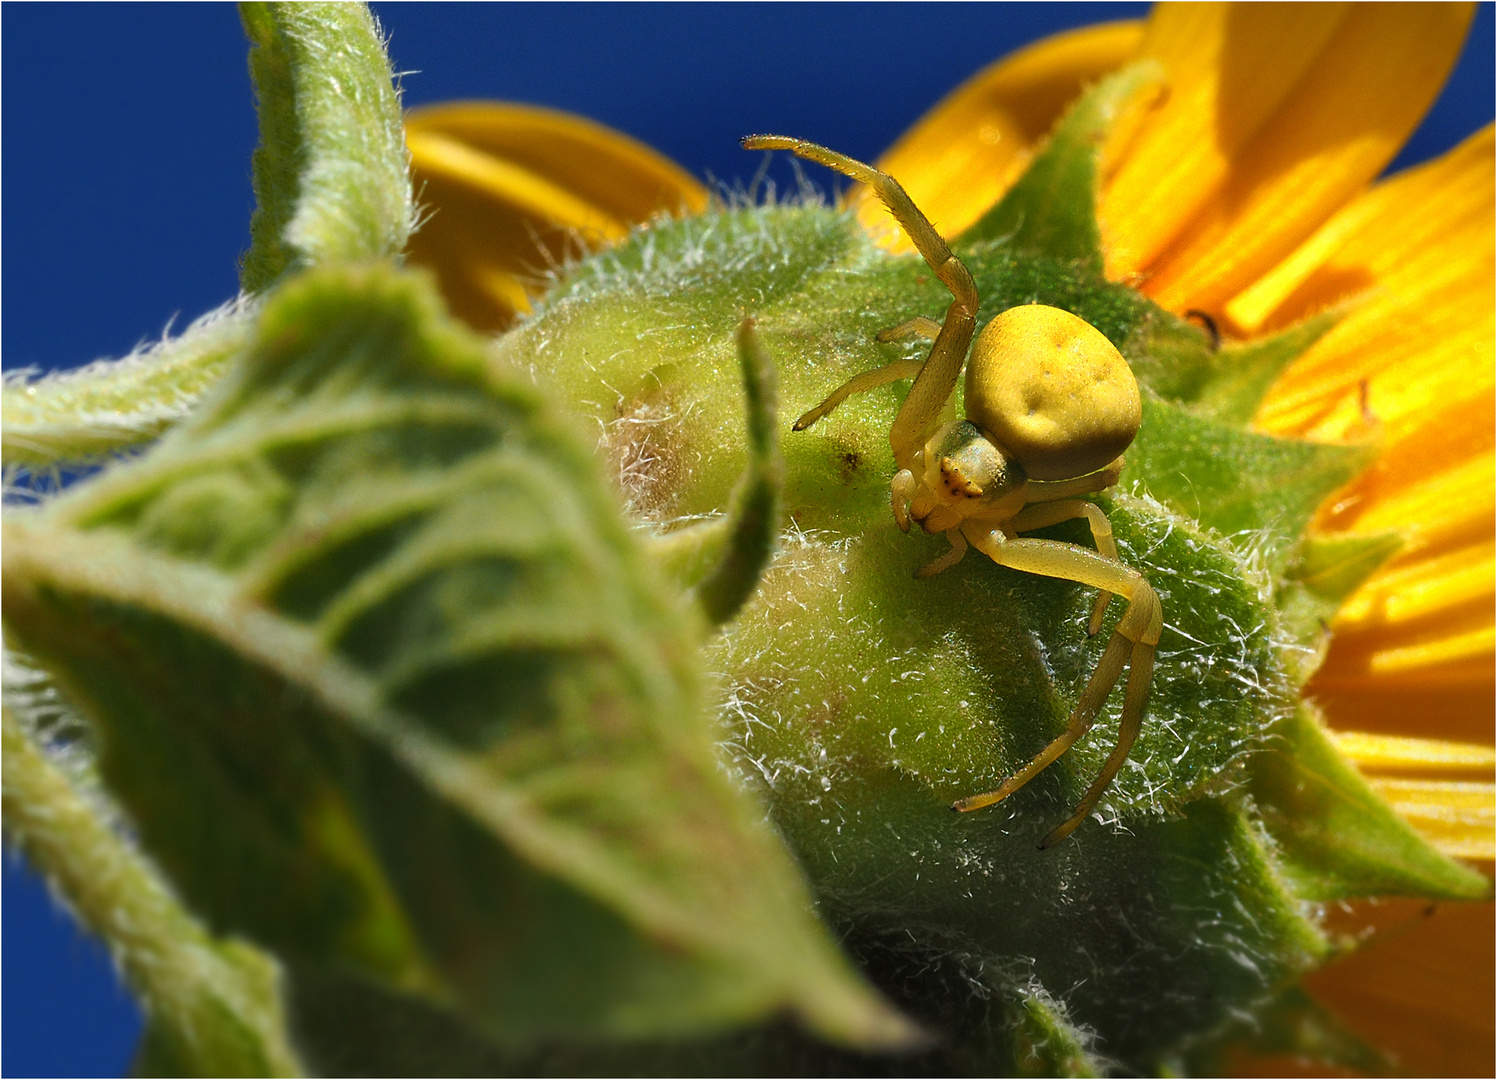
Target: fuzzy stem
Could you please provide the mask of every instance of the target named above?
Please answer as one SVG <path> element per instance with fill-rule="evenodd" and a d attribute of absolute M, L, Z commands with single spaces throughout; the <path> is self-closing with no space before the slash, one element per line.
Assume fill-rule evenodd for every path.
<path fill-rule="evenodd" d="M 216 940 L 177 902 L 144 859 L 115 833 L 69 781 L 30 740 L 9 708 L 3 712 L 3 787 L 0 802 L 6 836 L 47 879 L 82 925 L 106 941 L 124 976 L 150 1013 L 153 1037 L 170 1039 L 179 1061 L 200 1075 L 305 1075 L 285 1037 L 276 966 L 269 958 L 243 944 Z"/>

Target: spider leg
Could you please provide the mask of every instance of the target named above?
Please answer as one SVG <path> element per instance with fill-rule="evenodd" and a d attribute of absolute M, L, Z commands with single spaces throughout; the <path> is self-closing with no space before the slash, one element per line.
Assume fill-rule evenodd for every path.
<path fill-rule="evenodd" d="M 1118 743 L 1071 817 L 1041 840 L 1040 848 L 1046 848 L 1065 838 L 1083 822 L 1124 762 L 1141 727 L 1148 696 L 1155 648 L 1162 632 L 1162 609 L 1156 593 L 1139 572 L 1103 555 L 1073 544 L 1040 539 L 1009 539 L 998 529 L 969 536 L 972 544 L 999 564 L 1032 573 L 1076 581 L 1127 597 L 1129 603 L 1069 720 L 1066 730 L 994 791 L 958 800 L 952 808 L 963 812 L 990 806 L 1018 790 L 1072 746 L 1089 729 L 1127 663 L 1130 667 Z"/>
<path fill-rule="evenodd" d="M 1025 503 L 1047 502 L 1100 492 L 1118 482 L 1124 466 L 1124 459 L 1120 457 L 1102 469 L 1073 479 L 1057 481 L 1029 480 Z"/>
<path fill-rule="evenodd" d="M 918 490 L 919 486 L 915 473 L 908 467 L 897 472 L 891 482 L 891 506 L 897 525 L 903 532 L 908 533 L 910 529 L 910 505 Z"/>
<path fill-rule="evenodd" d="M 806 159 L 821 163 L 867 185 L 897 219 L 937 277 L 954 295 L 931 351 L 891 427 L 890 441 L 900 468 L 908 468 L 908 458 L 920 448 L 954 390 L 974 334 L 979 297 L 970 273 L 894 178 L 863 163 L 809 141 L 781 136 L 747 136 L 741 144 L 748 149 L 787 149 Z"/>
<path fill-rule="evenodd" d="M 867 371 L 853 377 L 837 388 L 820 403 L 797 419 L 791 430 L 798 432 L 804 430 L 829 414 L 850 396 L 872 390 L 892 382 L 917 375 L 925 361 L 911 359 L 895 360 L 881 368 Z"/>
<path fill-rule="evenodd" d="M 881 343 L 888 343 L 915 336 L 934 341 L 938 336 L 942 325 L 938 321 L 927 316 L 916 316 L 898 325 L 881 330 L 875 335 L 875 340 Z"/>
<path fill-rule="evenodd" d="M 1154 646 L 1143 642 L 1133 644 L 1118 741 L 1098 775 L 1083 796 L 1072 816 L 1045 836 L 1038 845 L 1041 850 L 1051 847 L 1069 835 L 1088 817 L 1100 797 L 1120 769 L 1140 731 L 1150 686 L 1154 656 Z"/>
<path fill-rule="evenodd" d="M 1084 516 L 1088 521 L 1094 543 L 1099 553 L 1116 562 L 1118 553 L 1110 522 L 1099 506 L 1086 500 L 1066 499 L 1027 505 L 1008 524 L 1008 531 L 1016 533 L 1032 531 Z M 1112 596 L 1105 588 L 1099 594 L 1089 622 L 1088 635 L 1094 635 L 1100 630 L 1105 612 Z"/>
<path fill-rule="evenodd" d="M 950 529 L 945 534 L 951 545 L 950 550 L 916 571 L 915 577 L 923 579 L 936 575 L 952 567 L 962 559 L 968 550 L 968 541 L 960 529 Z"/>

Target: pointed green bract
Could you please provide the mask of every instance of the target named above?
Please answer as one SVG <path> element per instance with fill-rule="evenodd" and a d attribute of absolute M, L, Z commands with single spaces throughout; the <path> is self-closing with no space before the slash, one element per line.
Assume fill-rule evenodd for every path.
<path fill-rule="evenodd" d="M 1484 876 L 1434 851 L 1415 831 L 1374 792 L 1360 773 L 1336 752 L 1308 703 L 1280 728 L 1271 750 L 1252 758 L 1250 790 L 1281 849 L 1282 867 L 1296 894 L 1308 900 L 1329 901 L 1365 896 L 1401 895 L 1457 900 L 1485 899 L 1491 895 L 1491 884 Z"/>
<path fill-rule="evenodd" d="M 784 465 L 780 450 L 774 365 L 757 336 L 752 321 L 746 318 L 737 330 L 737 349 L 743 374 L 747 419 L 747 447 L 749 462 L 724 523 L 725 538 L 715 566 L 695 585 L 695 595 L 710 624 L 717 625 L 730 619 L 748 600 L 773 554 L 781 528 L 781 496 L 784 479 Z"/>
<path fill-rule="evenodd" d="M 1231 538 L 1241 551 L 1261 555 L 1275 572 L 1283 571 L 1318 505 L 1328 496 L 1360 473 L 1372 459 L 1370 448 L 1337 446 L 1274 438 L 1194 416 L 1180 408 L 1145 393 L 1142 428 L 1127 455 L 1123 484 L 1139 486 L 1181 513 Z"/>
<path fill-rule="evenodd" d="M 1306 534 L 1279 586 L 1276 602 L 1280 632 L 1304 650 L 1294 663 L 1296 681 L 1303 685 L 1319 666 L 1329 642 L 1331 622 L 1344 601 L 1405 544 L 1402 535 L 1393 532 L 1370 535 L 1350 534 Z"/>
<path fill-rule="evenodd" d="M 992 1072 L 1005 1076 L 1060 1077 L 1091 1077 L 1103 1075 L 1105 1067 L 1092 1052 L 1089 1039 L 1066 1019 L 1054 1000 L 1046 994 L 1022 990 L 999 998 L 1002 1011 L 989 1023 L 992 1032 L 1017 1032 L 1017 1037 L 995 1038 L 995 1053 L 978 1056 L 971 1063 L 973 1073 Z"/>
<path fill-rule="evenodd" d="M 1164 73 L 1155 61 L 1140 61 L 1104 78 L 1070 107 L 1028 169 L 1001 200 L 959 238 L 963 246 L 999 239 L 1012 249 L 1076 264 L 1100 276 L 1102 268 L 1101 236 L 1096 221 L 1094 196 L 1100 146 L 1120 114 L 1135 98 L 1161 81 Z"/>
<path fill-rule="evenodd" d="M 1194 334 L 1169 333 L 1162 327 L 1140 359 L 1134 371 L 1153 391 L 1197 416 L 1241 428 L 1250 421 L 1278 374 L 1324 336 L 1340 319 L 1339 312 L 1323 312 L 1265 339 L 1225 346 L 1215 351 L 1203 347 Z"/>
<path fill-rule="evenodd" d="M 250 65 L 255 84 L 261 141 L 254 155 L 254 184 L 257 206 L 250 225 L 252 242 L 241 269 L 241 284 L 248 293 L 262 291 L 290 269 L 318 263 L 391 257 L 402 253 L 412 225 L 413 209 L 407 153 L 402 132 L 399 99 L 374 17 L 365 5 L 337 3 L 247 3 L 241 5 L 241 17 L 252 45 Z"/>
<path fill-rule="evenodd" d="M 631 1036 L 719 1027 L 790 1009 L 827 1037 L 874 1046 L 906 1039 L 912 1031 L 859 983 L 813 919 L 803 885 L 752 803 L 721 774 L 698 701 L 691 625 L 645 565 L 596 474 L 595 460 L 525 378 L 493 364 L 478 341 L 442 316 L 425 281 L 376 267 L 322 273 L 283 287 L 266 307 L 254 342 L 212 401 L 150 455 L 8 526 L 4 551 L 6 624 L 43 659 L 102 732 L 104 773 L 182 893 L 217 929 L 245 934 L 301 965 L 350 968 L 385 986 L 454 1007 L 491 1035 L 517 1041 L 561 1034 Z"/>
<path fill-rule="evenodd" d="M 1234 1060 L 1233 1051 L 1244 1048 L 1256 1055 L 1284 1055 L 1335 1065 L 1354 1075 L 1378 1076 L 1395 1075 L 1394 1063 L 1345 1026 L 1299 987 L 1290 987 L 1250 1016 L 1242 1018 L 1237 1026 L 1192 1048 L 1165 1074 L 1206 1076 L 1241 1074 L 1245 1071 L 1241 1060 Z"/>

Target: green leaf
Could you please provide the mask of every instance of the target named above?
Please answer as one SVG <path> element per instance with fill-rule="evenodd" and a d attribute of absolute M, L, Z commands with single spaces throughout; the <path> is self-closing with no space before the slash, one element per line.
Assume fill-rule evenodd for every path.
<path fill-rule="evenodd" d="M 939 1021 L 961 1017 L 961 1035 L 899 1054 L 875 1055 L 827 1045 L 782 1021 L 713 1037 L 628 1042 L 557 1041 L 536 1046 L 508 1046 L 481 1039 L 439 1010 L 352 979 L 292 973 L 292 993 L 299 1021 L 297 1036 L 309 1062 L 320 1075 L 559 1076 L 783 1076 L 854 1075 L 877 1076 L 946 1075 L 1095 1076 L 1103 1071 L 1092 1037 L 1071 1025 L 1062 1006 L 1041 989 L 997 976 L 977 957 L 948 958 L 929 952 L 916 961 L 901 955 L 897 989 L 915 1006 L 929 1010 L 937 1003 L 946 1010 Z M 896 954 L 890 940 L 878 944 L 859 942 L 861 959 L 872 970 L 883 974 Z"/>
<path fill-rule="evenodd" d="M 1177 511 L 1230 538 L 1241 550 L 1259 553 L 1274 571 L 1283 571 L 1314 511 L 1327 496 L 1356 476 L 1372 460 L 1370 448 L 1327 445 L 1260 435 L 1197 416 L 1146 393 L 1143 398 L 1143 425 L 1128 455 L 1122 483 L 1139 486 Z"/>
<path fill-rule="evenodd" d="M 150 1018 L 147 1055 L 150 1075 L 235 1076 L 300 1076 L 305 1072 L 284 1037 L 276 964 L 245 945 L 214 938 L 178 903 L 149 862 L 110 826 L 100 807 L 80 792 L 27 735 L 18 716 L 7 706 L 3 713 L 2 784 L 5 835 L 65 898 L 80 923 L 106 941 L 127 983 L 144 1001 Z"/>
<path fill-rule="evenodd" d="M 789 1009 L 827 1038 L 875 1046 L 901 1042 L 912 1032 L 856 979 L 812 915 L 805 887 L 753 802 L 721 773 L 699 697 L 692 623 L 651 572 L 600 480 L 595 460 L 524 375 L 493 362 L 480 341 L 444 316 L 426 280 L 374 266 L 318 272 L 283 286 L 267 304 L 251 347 L 211 400 L 148 455 L 6 526 L 4 617 L 102 731 L 102 771 L 180 891 L 218 929 L 244 933 L 303 967 L 354 971 L 384 987 L 457 1010 L 496 1038 L 524 1041 L 550 1036 L 629 1037 L 717 1028 Z"/>
<path fill-rule="evenodd" d="M 188 413 L 244 343 L 256 309 L 253 303 L 242 299 L 196 321 L 179 336 L 139 350 L 119 360 L 99 361 L 81 368 L 38 376 L 30 368 L 6 373 L 0 392 L 0 448 L 5 463 L 41 473 L 67 463 L 87 463 L 136 447 L 155 438 Z"/>
<path fill-rule="evenodd" d="M 252 47 L 250 58 L 260 124 L 260 143 L 253 156 L 253 176 L 257 207 L 251 221 L 252 245 L 242 265 L 241 285 L 248 292 L 262 291 L 291 269 L 319 263 L 368 260 L 400 254 L 412 228 L 413 206 L 399 100 L 378 28 L 366 5 L 346 3 L 244 3 L 239 10 Z"/>
<path fill-rule="evenodd" d="M 1022 177 L 1002 198 L 959 238 L 963 246 L 1002 238 L 1010 248 L 1084 266 L 1099 277 L 1102 270 L 1102 246 L 1095 213 L 1098 157 L 1101 144 L 1123 110 L 1141 94 L 1160 85 L 1164 73 L 1155 61 L 1142 61 L 1103 78 L 1069 109 Z"/>
<path fill-rule="evenodd" d="M 1482 899 L 1491 896 L 1491 884 L 1484 876 L 1437 852 L 1372 789 L 1360 773 L 1337 753 L 1308 704 L 1303 706 L 1279 728 L 1273 748 L 1252 758 L 1250 790 L 1280 848 L 1284 874 L 1297 894 L 1308 900 L 1329 901 L 1359 897 L 1398 895 L 1448 899 Z"/>

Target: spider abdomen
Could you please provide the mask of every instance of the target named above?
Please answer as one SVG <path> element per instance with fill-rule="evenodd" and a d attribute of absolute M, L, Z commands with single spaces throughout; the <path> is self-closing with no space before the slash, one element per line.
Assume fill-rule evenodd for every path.
<path fill-rule="evenodd" d="M 966 369 L 966 417 L 1011 453 L 1033 480 L 1063 480 L 1082 476 L 1105 467 L 1123 453 L 1134 439 L 1141 421 L 1141 402 L 1134 374 L 1114 345 L 1099 331 L 1072 313 L 1038 303 L 1006 309 L 989 323 L 974 343 Z"/>

